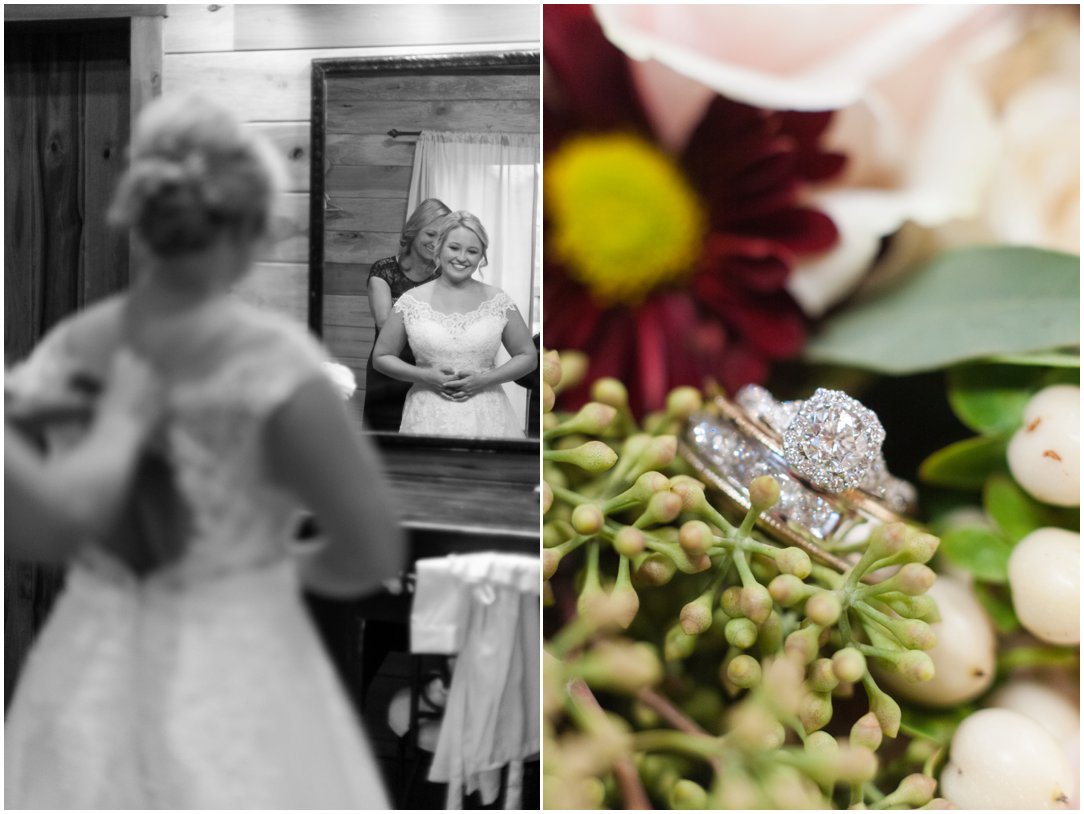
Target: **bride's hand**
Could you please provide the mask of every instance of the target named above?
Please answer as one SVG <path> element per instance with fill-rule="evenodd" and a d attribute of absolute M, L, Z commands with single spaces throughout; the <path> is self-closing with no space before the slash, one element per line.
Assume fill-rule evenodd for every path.
<path fill-rule="evenodd" d="M 449 369 L 427 368 L 423 368 L 423 374 L 428 385 L 443 395 L 445 393 L 448 382 L 454 379 L 456 375 L 455 371 Z"/>
<path fill-rule="evenodd" d="M 455 397 L 455 400 L 463 401 L 472 397 L 485 387 L 486 383 L 481 373 L 460 373 L 445 385 L 446 390 Z"/>

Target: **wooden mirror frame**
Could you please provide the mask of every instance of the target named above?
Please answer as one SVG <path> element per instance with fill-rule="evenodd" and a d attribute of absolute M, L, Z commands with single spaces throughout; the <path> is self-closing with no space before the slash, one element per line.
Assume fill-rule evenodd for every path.
<path fill-rule="evenodd" d="M 328 81 L 338 77 L 386 76 L 395 74 L 420 75 L 437 73 L 486 74 L 537 74 L 541 82 L 539 51 L 505 51 L 413 56 L 351 57 L 312 60 L 311 146 L 308 321 L 310 329 L 318 338 L 323 336 L 324 297 L 325 223 L 325 159 Z M 381 446 L 404 447 L 416 438 L 418 445 L 431 449 L 486 450 L 518 454 L 539 453 L 540 439 L 536 437 L 520 439 L 494 439 L 448 436 L 401 435 L 397 433 L 368 431 Z"/>

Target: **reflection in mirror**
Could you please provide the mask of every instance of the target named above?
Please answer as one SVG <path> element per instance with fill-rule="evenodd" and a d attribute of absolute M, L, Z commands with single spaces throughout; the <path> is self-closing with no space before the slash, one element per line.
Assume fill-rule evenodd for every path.
<path fill-rule="evenodd" d="M 537 344 L 540 325 L 540 249 L 539 60 L 537 52 L 314 61 L 313 66 L 313 150 L 310 315 L 313 329 L 322 335 L 332 356 L 353 371 L 358 385 L 352 400 L 370 429 L 445 436 L 522 438 L 538 436 Z M 473 249 L 477 270 L 456 255 Z"/>

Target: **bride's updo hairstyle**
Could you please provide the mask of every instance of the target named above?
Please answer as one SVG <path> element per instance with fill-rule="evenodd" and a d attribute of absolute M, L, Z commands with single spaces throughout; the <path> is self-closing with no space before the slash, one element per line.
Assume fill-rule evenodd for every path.
<path fill-rule="evenodd" d="M 436 257 L 439 258 L 449 234 L 456 228 L 464 228 L 472 232 L 477 236 L 482 247 L 482 258 L 479 264 L 479 268 L 488 264 L 487 251 L 489 243 L 488 236 L 485 229 L 479 219 L 472 213 L 460 210 L 449 214 L 442 219 L 440 223 L 439 233 L 436 244 Z"/>
<path fill-rule="evenodd" d="M 254 240 L 267 231 L 269 212 L 281 166 L 269 145 L 255 135 L 245 131 L 231 113 L 199 96 L 161 97 L 139 116 L 129 151 L 129 165 L 119 185 L 109 213 L 110 224 L 133 229 L 154 254 L 164 257 L 179 256 L 206 248 L 226 233 L 242 241 Z"/>

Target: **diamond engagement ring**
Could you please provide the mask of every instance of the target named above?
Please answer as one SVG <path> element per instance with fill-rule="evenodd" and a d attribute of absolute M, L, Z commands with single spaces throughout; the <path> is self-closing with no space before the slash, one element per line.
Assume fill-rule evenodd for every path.
<path fill-rule="evenodd" d="M 742 509 L 749 509 L 747 486 L 754 477 L 771 474 L 780 484 L 780 501 L 758 521 L 767 531 L 788 544 L 796 544 L 837 568 L 843 563 L 829 551 L 840 544 L 863 541 L 875 524 L 897 521 L 914 507 L 915 491 L 910 484 L 889 474 L 880 448 L 886 434 L 875 414 L 856 400 L 838 391 L 820 389 L 806 401 L 779 402 L 763 387 L 748 386 L 739 391 L 734 402 L 718 394 L 713 401 L 720 415 L 699 414 L 690 418 L 681 446 L 684 457 L 707 480 Z"/>
<path fill-rule="evenodd" d="M 771 435 L 782 437 L 782 452 L 788 464 L 812 484 L 827 492 L 837 493 L 856 488 L 883 503 L 894 512 L 905 514 L 913 511 L 917 494 L 911 484 L 890 474 L 881 451 L 885 433 L 876 414 L 843 392 L 820 388 L 806 401 L 777 402 L 764 387 L 749 385 L 738 391 L 736 400 L 746 416 Z"/>

